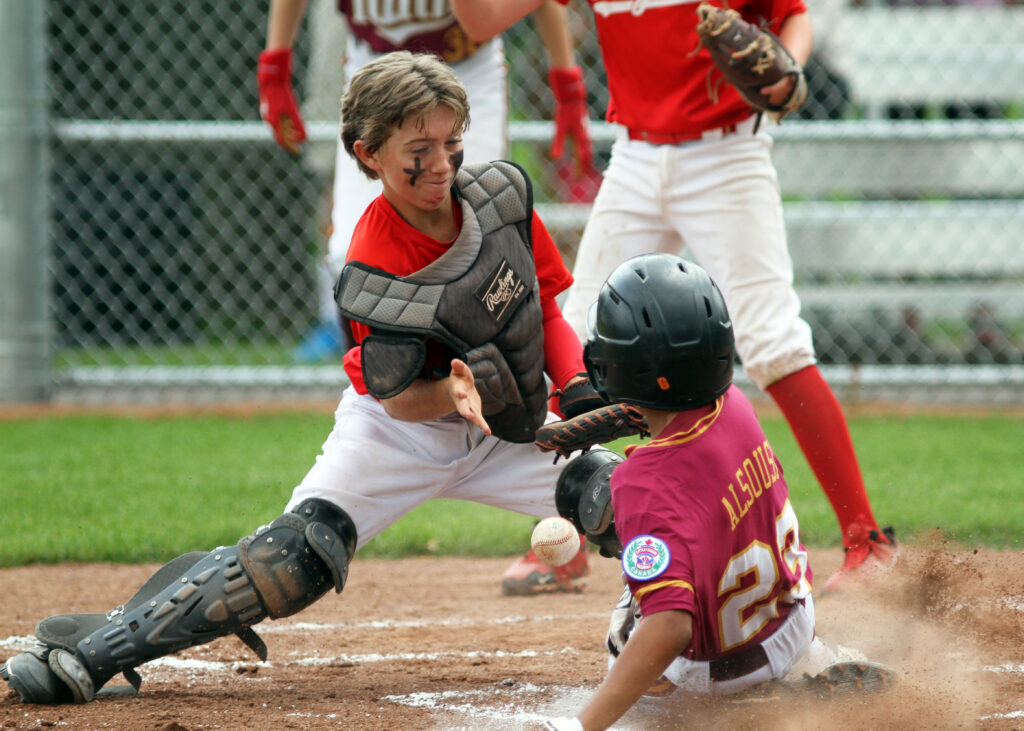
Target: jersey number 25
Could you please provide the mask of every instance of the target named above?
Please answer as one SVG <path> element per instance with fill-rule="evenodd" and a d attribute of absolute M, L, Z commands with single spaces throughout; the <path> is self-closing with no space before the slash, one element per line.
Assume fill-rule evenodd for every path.
<path fill-rule="evenodd" d="M 718 592 L 720 597 L 729 596 L 721 605 L 718 614 L 722 650 L 727 651 L 746 642 L 764 627 L 766 623 L 778 615 L 778 602 L 791 604 L 810 595 L 811 587 L 806 578 L 807 554 L 801 547 L 797 517 L 788 499 L 776 520 L 776 546 L 772 547 L 761 541 L 755 540 L 731 559 L 719 581 Z M 774 593 L 782 577 L 776 556 L 781 556 L 784 565 L 796 580 L 790 589 L 784 592 Z M 742 589 L 744 577 L 752 573 L 755 581 Z"/>

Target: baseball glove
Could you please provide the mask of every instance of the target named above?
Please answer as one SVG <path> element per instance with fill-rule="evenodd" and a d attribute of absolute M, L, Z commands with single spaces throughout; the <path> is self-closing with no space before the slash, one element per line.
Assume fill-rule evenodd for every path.
<path fill-rule="evenodd" d="M 556 462 L 559 457 L 568 457 L 575 451 L 587 451 L 593 446 L 606 443 L 623 437 L 635 435 L 649 436 L 650 432 L 645 417 L 634 407 L 620 402 L 600 407 L 568 419 L 543 425 L 536 433 L 535 444 L 543 451 L 556 451 Z"/>
<path fill-rule="evenodd" d="M 786 114 L 799 108 L 807 98 L 807 82 L 802 67 L 772 32 L 746 21 L 735 10 L 717 7 L 703 1 L 697 8 L 698 19 L 697 32 L 703 45 L 707 48 L 715 65 L 727 81 L 735 87 L 750 106 L 759 111 L 768 113 L 775 121 L 780 121 Z M 787 76 L 794 76 L 794 82 L 788 98 L 780 104 L 774 104 L 761 90 L 780 81 Z M 709 75 L 709 95 L 717 101 L 717 85 L 711 85 Z"/>

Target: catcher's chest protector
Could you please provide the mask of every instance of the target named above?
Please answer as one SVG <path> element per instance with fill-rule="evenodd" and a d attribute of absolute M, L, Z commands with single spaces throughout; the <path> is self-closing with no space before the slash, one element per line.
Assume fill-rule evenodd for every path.
<path fill-rule="evenodd" d="M 504 356 L 518 388 L 505 409 L 487 418 L 494 435 L 513 442 L 530 442 L 546 416 L 542 316 L 531 240 L 532 190 L 524 171 L 512 163 L 502 161 L 464 166 L 456 176 L 456 186 L 462 198 L 463 227 L 449 251 L 419 271 L 402 278 L 354 261 L 345 266 L 334 293 L 342 315 L 373 327 L 373 333 L 362 341 L 363 375 L 368 391 L 377 398 L 388 398 L 401 392 L 422 373 L 426 355 L 421 336 L 426 335 L 444 342 L 463 360 L 470 349 L 492 342 Z"/>

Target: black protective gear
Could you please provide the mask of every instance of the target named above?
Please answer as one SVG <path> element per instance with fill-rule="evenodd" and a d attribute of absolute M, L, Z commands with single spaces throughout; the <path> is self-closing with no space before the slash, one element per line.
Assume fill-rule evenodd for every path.
<path fill-rule="evenodd" d="M 532 246 L 533 193 L 531 183 L 523 170 L 513 163 L 499 161 L 462 166 L 455 180 L 464 217 L 462 231 L 443 256 L 426 267 L 405 276 L 397 276 L 354 260 L 345 265 L 334 291 L 342 316 L 370 326 L 373 333 L 362 341 L 362 370 L 367 392 L 380 399 L 390 398 L 405 390 L 416 378 L 425 377 L 426 351 L 423 338 L 437 340 L 470 366 L 479 383 L 487 421 L 495 437 L 518 443 L 532 442 L 547 413 L 547 391 L 544 376 L 543 316 Z M 492 350 L 480 349 L 490 343 Z"/>
<path fill-rule="evenodd" d="M 236 546 L 182 555 L 160 568 L 126 604 L 104 613 L 58 615 L 42 620 L 35 629 L 40 646 L 9 660 L 4 675 L 26 703 L 86 702 L 110 679 L 121 672 L 137 690 L 142 680 L 134 668 L 148 661 L 231 634 L 235 634 L 263 660 L 268 649 L 251 627 L 264 619 L 289 616 L 312 604 L 332 587 L 341 592 L 356 545 L 356 527 L 346 512 L 325 500 L 310 499 L 239 541 Z M 46 676 L 47 666 L 54 677 Z"/>
<path fill-rule="evenodd" d="M 615 531 L 610 489 L 611 472 L 624 460 L 617 454 L 605 449 L 596 449 L 588 452 L 570 461 L 562 471 L 556 484 L 555 501 L 559 515 L 573 523 L 578 531 L 585 534 L 588 540 L 598 546 L 602 555 L 609 557 L 620 557 L 622 546 Z"/>
<path fill-rule="evenodd" d="M 617 267 L 606 281 L 588 315 L 588 337 L 584 350 L 584 358 L 591 381 L 603 398 L 643 407 L 671 411 L 690 409 L 712 402 L 727 390 L 732 381 L 735 349 L 732 325 L 722 294 L 704 269 L 693 263 L 670 254 L 646 254 L 628 260 Z"/>
<path fill-rule="evenodd" d="M 570 385 L 555 391 L 553 395 L 558 396 L 558 409 L 563 418 L 568 420 L 607 405 L 606 401 L 596 391 L 585 371 L 576 375 L 583 378 Z"/>

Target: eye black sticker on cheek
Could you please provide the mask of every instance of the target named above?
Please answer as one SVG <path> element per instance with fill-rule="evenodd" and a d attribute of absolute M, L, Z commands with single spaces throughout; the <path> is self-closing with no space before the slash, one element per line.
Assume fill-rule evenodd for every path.
<path fill-rule="evenodd" d="M 451 155 L 449 159 L 450 163 L 456 173 L 460 169 L 464 159 L 464 150 L 459 149 L 459 151 Z"/>
<path fill-rule="evenodd" d="M 421 166 L 421 161 L 419 157 L 415 157 L 414 160 L 415 165 L 413 169 L 406 168 L 402 170 L 410 176 L 409 180 L 410 186 L 414 187 L 419 176 L 422 175 L 424 171 Z"/>

